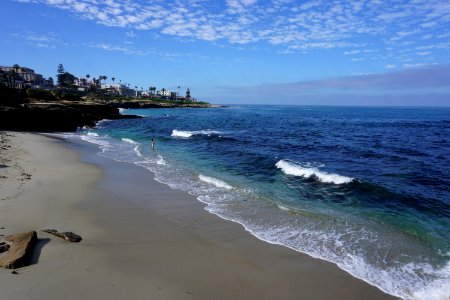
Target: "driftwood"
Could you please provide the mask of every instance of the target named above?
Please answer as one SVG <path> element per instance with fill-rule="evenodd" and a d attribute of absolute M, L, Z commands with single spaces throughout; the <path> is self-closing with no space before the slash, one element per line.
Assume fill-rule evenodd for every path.
<path fill-rule="evenodd" d="M 71 242 L 79 242 L 82 240 L 81 236 L 78 235 L 72 232 L 58 232 L 57 230 L 53 229 L 44 229 L 43 232 L 49 233 L 56 236 L 64 239 Z"/>

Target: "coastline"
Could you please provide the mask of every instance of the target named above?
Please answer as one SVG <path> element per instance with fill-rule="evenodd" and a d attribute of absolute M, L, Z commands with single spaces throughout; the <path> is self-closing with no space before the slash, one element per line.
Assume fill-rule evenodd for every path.
<path fill-rule="evenodd" d="M 177 191 L 155 181 L 151 173 L 137 166 L 110 160 L 97 155 L 98 148 L 83 142 L 68 142 L 35 134 L 12 133 L 12 146 L 7 151 L 18 166 L 16 171 L 6 175 L 16 193 L 4 194 L 7 189 L 1 189 L 0 217 L 2 229 L 0 233 L 6 235 L 25 230 L 37 230 L 39 240 L 38 263 L 18 270 L 19 275 L 13 275 L 10 270 L 0 269 L 2 295 L 16 299 L 55 299 L 63 297 L 67 299 L 130 298 L 182 299 L 186 298 L 211 299 L 390 299 L 389 295 L 341 270 L 333 264 L 313 258 L 284 247 L 260 241 L 237 224 L 220 219 L 204 210 L 204 205 L 187 193 Z M 45 228 L 72 231 L 83 236 L 81 244 L 71 244 L 39 231 Z M 22 180 L 23 173 L 31 176 Z"/>

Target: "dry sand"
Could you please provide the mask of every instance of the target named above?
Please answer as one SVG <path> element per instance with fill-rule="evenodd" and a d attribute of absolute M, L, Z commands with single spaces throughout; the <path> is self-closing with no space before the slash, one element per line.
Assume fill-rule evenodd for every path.
<path fill-rule="evenodd" d="M 268 244 L 252 236 L 238 224 L 226 221 L 205 211 L 204 206 L 189 194 L 175 190 L 154 181 L 150 173 L 139 167 L 106 159 L 96 155 L 96 149 L 88 145 L 73 144 L 40 135 L 9 132 L 1 146 L 0 165 L 7 165 L 0 169 L 0 229 L 0 234 L 6 235 L 29 230 L 38 230 L 39 243 L 35 253 L 33 265 L 19 269 L 17 274 L 12 274 L 10 270 L 0 269 L 0 299 L 301 299 L 390 299 L 388 295 L 328 263 L 280 246 Z M 60 231 L 72 231 L 84 237 L 80 243 L 70 243 L 40 231 L 45 228 L 54 228 Z"/>

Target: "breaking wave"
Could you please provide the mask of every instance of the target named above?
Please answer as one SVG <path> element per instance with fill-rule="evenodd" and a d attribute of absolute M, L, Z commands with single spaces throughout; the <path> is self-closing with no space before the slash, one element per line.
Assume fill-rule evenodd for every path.
<path fill-rule="evenodd" d="M 326 183 L 343 184 L 348 183 L 354 180 L 354 178 L 331 173 L 332 174 L 322 171 L 315 167 L 304 167 L 296 163 L 284 160 L 280 160 L 274 165 L 278 168 L 282 170 L 282 172 L 288 175 L 304 177 L 305 178 L 315 177 L 320 181 Z"/>
<path fill-rule="evenodd" d="M 205 176 L 201 174 L 200 173 L 199 178 L 200 180 L 214 185 L 217 187 L 222 188 L 229 189 L 227 190 L 234 188 L 225 182 L 221 180 L 211 177 Z"/>
<path fill-rule="evenodd" d="M 221 132 L 207 129 L 208 130 L 192 131 L 183 131 L 174 129 L 172 132 L 171 136 L 173 137 L 177 137 L 188 138 L 193 136 L 194 135 L 206 135 L 208 136 L 216 134 L 221 134 Z"/>

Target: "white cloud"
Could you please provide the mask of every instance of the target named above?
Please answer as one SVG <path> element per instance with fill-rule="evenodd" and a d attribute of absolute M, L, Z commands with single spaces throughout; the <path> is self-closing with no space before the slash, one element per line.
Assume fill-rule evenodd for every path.
<path fill-rule="evenodd" d="M 67 46 L 67 44 L 59 38 L 57 37 L 55 33 L 51 32 L 43 34 L 39 34 L 34 32 L 26 32 L 24 33 L 12 33 L 11 36 L 18 40 L 23 41 L 27 44 L 39 48 L 45 48 L 54 49 L 58 46 Z"/>
<path fill-rule="evenodd" d="M 108 51 L 120 52 L 129 55 L 142 56 L 146 56 L 150 54 L 152 54 L 148 51 L 137 50 L 135 49 L 123 46 L 119 46 L 105 43 L 98 43 L 96 44 L 91 44 L 88 46 L 95 48 L 97 48 Z"/>
<path fill-rule="evenodd" d="M 108 26 L 121 27 L 130 30 L 152 30 L 156 34 L 161 34 L 184 38 L 244 45 L 259 42 L 276 48 L 276 53 L 298 51 L 312 51 L 316 49 L 325 49 L 342 48 L 343 55 L 352 56 L 358 54 L 358 59 L 372 59 L 368 55 L 376 49 L 391 49 L 386 51 L 391 58 L 400 57 L 401 51 L 415 46 L 428 47 L 429 56 L 433 55 L 434 51 L 442 51 L 449 48 L 437 47 L 436 38 L 445 39 L 449 37 L 446 28 L 450 27 L 450 2 L 446 0 L 414 0 L 396 1 L 382 0 L 358 1 L 336 0 L 311 0 L 307 1 L 281 0 L 263 1 L 259 0 L 225 0 L 221 2 L 214 2 L 202 0 L 151 0 L 143 1 L 121 0 L 14 0 L 23 3 L 39 3 L 69 11 L 76 16 Z M 410 54 L 424 56 L 424 48 Z M 361 38 L 368 42 L 367 46 L 361 45 Z"/>

